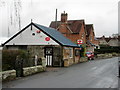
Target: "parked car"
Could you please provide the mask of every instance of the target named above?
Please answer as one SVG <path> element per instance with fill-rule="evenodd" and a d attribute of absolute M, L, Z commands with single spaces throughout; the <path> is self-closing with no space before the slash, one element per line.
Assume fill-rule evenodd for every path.
<path fill-rule="evenodd" d="M 86 55 L 88 59 L 89 60 L 94 60 L 94 53 L 90 51 L 88 51 L 87 53 L 86 51 Z"/>

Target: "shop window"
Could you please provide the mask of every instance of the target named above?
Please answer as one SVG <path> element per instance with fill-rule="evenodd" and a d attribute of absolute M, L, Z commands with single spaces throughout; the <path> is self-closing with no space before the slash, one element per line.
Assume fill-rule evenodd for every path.
<path fill-rule="evenodd" d="M 80 55 L 80 51 L 81 50 L 77 49 L 75 51 L 75 56 L 79 56 Z"/>
<path fill-rule="evenodd" d="M 69 56 L 70 57 L 72 58 L 73 56 L 73 49 L 71 48 L 69 48 L 70 53 Z"/>

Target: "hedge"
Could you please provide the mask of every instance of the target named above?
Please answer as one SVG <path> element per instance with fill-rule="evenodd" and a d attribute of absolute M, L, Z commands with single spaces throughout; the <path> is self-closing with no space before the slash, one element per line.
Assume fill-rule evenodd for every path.
<path fill-rule="evenodd" d="M 35 66 L 34 65 L 33 59 L 32 59 L 27 51 L 19 50 L 3 50 L 2 53 L 2 71 L 10 70 L 15 69 L 16 57 L 19 56 L 20 56 L 20 57 L 23 61 L 23 67 Z"/>
<path fill-rule="evenodd" d="M 107 46 L 101 46 L 100 49 L 95 49 L 95 53 L 98 54 L 111 53 L 115 52 L 116 53 L 120 53 L 120 47 Z"/>

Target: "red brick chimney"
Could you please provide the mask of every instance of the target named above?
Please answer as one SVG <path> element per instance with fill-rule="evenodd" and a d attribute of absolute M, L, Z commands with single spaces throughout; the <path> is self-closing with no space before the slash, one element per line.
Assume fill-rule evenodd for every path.
<path fill-rule="evenodd" d="M 65 14 L 65 10 L 64 13 L 61 13 L 61 22 L 66 23 L 67 23 L 68 14 L 66 12 Z"/>

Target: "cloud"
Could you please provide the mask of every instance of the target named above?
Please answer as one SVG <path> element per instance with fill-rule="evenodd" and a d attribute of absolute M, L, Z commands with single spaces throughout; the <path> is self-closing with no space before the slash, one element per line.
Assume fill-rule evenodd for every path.
<path fill-rule="evenodd" d="M 33 19 L 34 22 L 47 26 L 49 26 L 50 22 L 55 20 L 55 10 L 57 7 L 58 11 L 58 20 L 60 20 L 60 14 L 64 11 L 66 11 L 68 14 L 68 19 L 73 19 L 71 20 L 80 19 L 85 19 L 86 24 L 87 23 L 91 23 L 94 24 L 94 25 L 96 36 L 101 36 L 104 34 L 108 36 L 114 33 L 117 33 L 117 21 L 118 9 L 117 11 L 118 0 L 30 0 L 20 0 L 22 1 L 21 16 L 21 24 L 22 28 L 29 24 L 31 19 Z M 3 12 L 2 17 L 3 22 L 0 22 L 0 23 L 2 26 L 2 36 L 4 36 L 6 37 L 8 32 L 7 31 L 8 23 L 7 19 L 8 15 L 7 16 L 8 11 L 7 10 L 7 6 L 5 9 L 5 6 L 1 6 L 3 7 L 0 7 L 0 10 L 4 10 L 4 14 Z M 15 27 L 11 26 L 10 31 L 11 35 L 12 35 L 18 31 L 18 27 Z M 9 5 L 11 1 L 13 2 L 14 0 L 10 0 L 8 4 L 8 0 L 7 0 L 4 1 Z M 12 13 L 14 9 L 13 7 L 12 11 Z"/>

